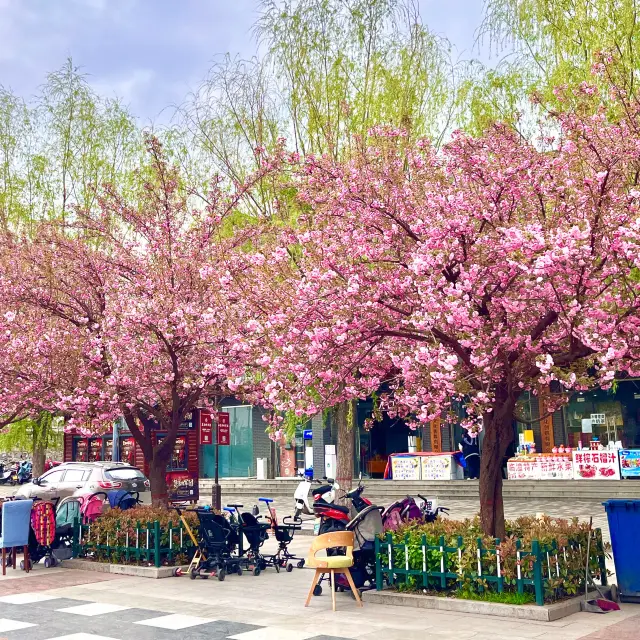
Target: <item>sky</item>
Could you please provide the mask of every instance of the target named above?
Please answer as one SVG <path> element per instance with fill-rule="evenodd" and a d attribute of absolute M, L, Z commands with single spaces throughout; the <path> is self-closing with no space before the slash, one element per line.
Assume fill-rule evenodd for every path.
<path fill-rule="evenodd" d="M 48 73 L 61 67 L 69 56 L 81 68 L 94 88 L 103 95 L 120 98 L 143 123 L 159 121 L 199 85 L 216 58 L 227 53 L 248 59 L 257 52 L 257 47 L 251 28 L 258 16 L 259 0 L 0 0 L 0 84 L 26 99 L 37 93 Z M 483 0 L 419 0 L 423 21 L 437 34 L 446 36 L 455 45 L 458 55 L 469 59 L 474 53 L 475 34 L 483 19 Z"/>

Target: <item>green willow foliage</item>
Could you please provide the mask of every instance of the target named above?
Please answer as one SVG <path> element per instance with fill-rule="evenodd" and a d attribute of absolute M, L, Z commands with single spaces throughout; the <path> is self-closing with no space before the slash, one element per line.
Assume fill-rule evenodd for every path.
<path fill-rule="evenodd" d="M 91 211 L 96 204 L 96 188 L 109 181 L 124 191 L 131 187 L 134 168 L 138 165 L 141 152 L 140 136 L 133 119 L 119 101 L 99 97 L 90 87 L 84 77 L 70 59 L 60 69 L 49 74 L 40 94 L 30 103 L 0 85 L 0 228 L 30 232 L 37 221 L 56 219 L 66 220 L 77 206 Z"/>
<path fill-rule="evenodd" d="M 633 96 L 637 96 L 640 65 L 640 26 L 638 22 L 639 3 L 634 0 L 488 0 L 484 22 L 479 33 L 494 51 L 507 56 L 494 70 L 476 68 L 476 72 L 462 87 L 461 94 L 468 105 L 462 124 L 474 133 L 484 130 L 496 119 L 511 122 L 525 137 L 536 135 L 535 123 L 542 110 L 558 108 L 562 102 L 566 109 L 570 94 L 562 92 L 562 99 L 557 94 L 557 87 L 575 87 L 584 82 L 600 86 L 601 80 L 591 73 L 592 66 L 603 53 L 612 57 L 615 63 L 610 69 L 610 80 Z M 593 104 L 594 109 L 607 95 L 605 91 Z M 535 94 L 535 105 L 528 99 Z"/>

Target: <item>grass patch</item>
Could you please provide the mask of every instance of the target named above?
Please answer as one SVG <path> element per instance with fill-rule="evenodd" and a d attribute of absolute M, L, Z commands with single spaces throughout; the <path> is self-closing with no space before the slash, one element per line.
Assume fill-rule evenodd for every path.
<path fill-rule="evenodd" d="M 517 605 L 523 605 L 535 603 L 535 598 L 534 594 L 526 592 L 525 593 L 509 592 L 497 593 L 499 592 L 485 592 L 481 593 L 473 592 L 455 592 L 454 597 L 458 599 L 463 599 L 506 604 Z"/>

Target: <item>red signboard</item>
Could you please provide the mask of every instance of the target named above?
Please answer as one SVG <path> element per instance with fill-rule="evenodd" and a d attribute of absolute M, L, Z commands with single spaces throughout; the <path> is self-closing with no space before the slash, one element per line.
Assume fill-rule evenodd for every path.
<path fill-rule="evenodd" d="M 200 445 L 208 445 L 213 444 L 213 418 L 210 412 L 205 410 L 200 410 Z"/>
<path fill-rule="evenodd" d="M 218 426 L 217 430 L 218 434 L 218 445 L 230 445 L 230 417 L 228 413 L 222 412 L 218 412 L 217 416 L 218 418 Z"/>

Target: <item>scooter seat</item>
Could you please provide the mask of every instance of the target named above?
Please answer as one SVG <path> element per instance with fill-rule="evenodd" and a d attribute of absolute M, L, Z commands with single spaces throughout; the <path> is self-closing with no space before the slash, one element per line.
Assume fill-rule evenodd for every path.
<path fill-rule="evenodd" d="M 330 485 L 324 485 L 313 489 L 312 492 L 313 495 L 323 495 L 327 493 L 333 489 L 334 488 Z"/>
<path fill-rule="evenodd" d="M 323 500 L 319 500 L 314 503 L 314 507 L 319 506 L 317 507 L 322 507 L 326 509 L 332 509 L 349 515 L 350 511 L 349 507 L 335 504 L 327 502 Z"/>

